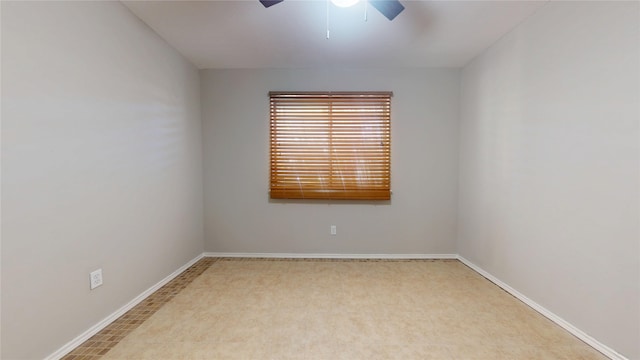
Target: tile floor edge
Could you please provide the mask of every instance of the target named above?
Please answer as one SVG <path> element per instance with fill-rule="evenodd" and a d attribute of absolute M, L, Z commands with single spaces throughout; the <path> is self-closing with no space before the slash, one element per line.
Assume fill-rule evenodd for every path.
<path fill-rule="evenodd" d="M 361 259 L 376 260 L 380 259 L 397 260 L 411 259 L 422 260 L 455 260 L 459 258 L 459 254 L 348 254 L 326 253 L 245 253 L 223 252 L 204 252 L 203 257 L 222 258 L 257 258 L 294 259 L 343 259 L 347 260 L 352 259 Z"/>
<path fill-rule="evenodd" d="M 70 353 L 92 337 L 100 332 L 143 301 L 172 280 L 177 277 L 192 266 L 205 257 L 203 252 L 169 275 L 137 296 L 126 304 L 115 311 L 70 341 L 48 356 L 43 360 L 59 360 Z"/>

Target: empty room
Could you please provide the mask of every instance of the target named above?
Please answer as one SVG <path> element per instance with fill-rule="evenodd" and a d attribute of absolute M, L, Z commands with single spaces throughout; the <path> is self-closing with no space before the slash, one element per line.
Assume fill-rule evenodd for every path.
<path fill-rule="evenodd" d="M 1 129 L 0 358 L 4 360 L 67 359 L 595 359 L 640 360 L 640 3 L 636 1 L 552 1 L 285 0 L 171 1 L 1 1 Z"/>

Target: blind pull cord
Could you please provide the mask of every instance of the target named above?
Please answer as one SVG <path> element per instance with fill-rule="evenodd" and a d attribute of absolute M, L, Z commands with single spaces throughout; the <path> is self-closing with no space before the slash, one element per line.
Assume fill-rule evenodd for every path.
<path fill-rule="evenodd" d="M 326 0 L 326 39 L 328 40 L 330 39 L 329 20 L 329 4 L 330 0 Z"/>
<path fill-rule="evenodd" d="M 368 20 L 367 12 L 368 8 L 368 1 L 365 0 L 364 3 L 364 21 L 367 22 Z"/>

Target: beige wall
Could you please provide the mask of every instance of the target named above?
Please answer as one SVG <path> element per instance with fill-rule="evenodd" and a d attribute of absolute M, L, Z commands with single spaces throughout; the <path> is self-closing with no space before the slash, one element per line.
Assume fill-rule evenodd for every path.
<path fill-rule="evenodd" d="M 457 199 L 458 97 L 459 70 L 453 69 L 428 70 L 422 69 L 387 70 L 292 70 L 267 69 L 263 70 L 201 70 L 204 143 L 205 195 L 205 250 L 213 252 L 378 254 L 449 254 L 455 251 Z M 394 92 L 392 103 L 392 201 L 388 204 L 330 202 L 307 203 L 296 201 L 270 202 L 268 198 L 269 158 L 269 109 L 268 94 L 269 90 L 389 90 Z M 330 236 L 330 224 L 337 224 L 337 236 Z"/>
<path fill-rule="evenodd" d="M 462 78 L 460 188 L 458 249 L 460 254 L 591 336 L 631 359 L 640 359 L 639 138 L 640 28 L 638 2 L 551 2 L 463 69 Z"/>
<path fill-rule="evenodd" d="M 2 1 L 2 303 L 2 359 L 37 359 L 47 356 L 201 253 L 203 249 L 201 133 L 198 71 L 118 2 L 14 3 Z M 104 270 L 104 285 L 93 291 L 89 291 L 89 272 L 97 268 Z"/>

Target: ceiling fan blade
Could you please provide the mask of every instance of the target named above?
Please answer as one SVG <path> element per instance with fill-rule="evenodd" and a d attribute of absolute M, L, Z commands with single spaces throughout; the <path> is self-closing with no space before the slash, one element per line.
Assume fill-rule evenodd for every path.
<path fill-rule="evenodd" d="M 386 17 L 390 20 L 392 20 L 401 12 L 406 8 L 397 0 L 369 0 L 368 2 L 375 8 L 379 11 Z"/>
<path fill-rule="evenodd" d="M 270 7 L 271 6 L 279 3 L 285 0 L 259 0 L 262 5 L 266 8 Z"/>

